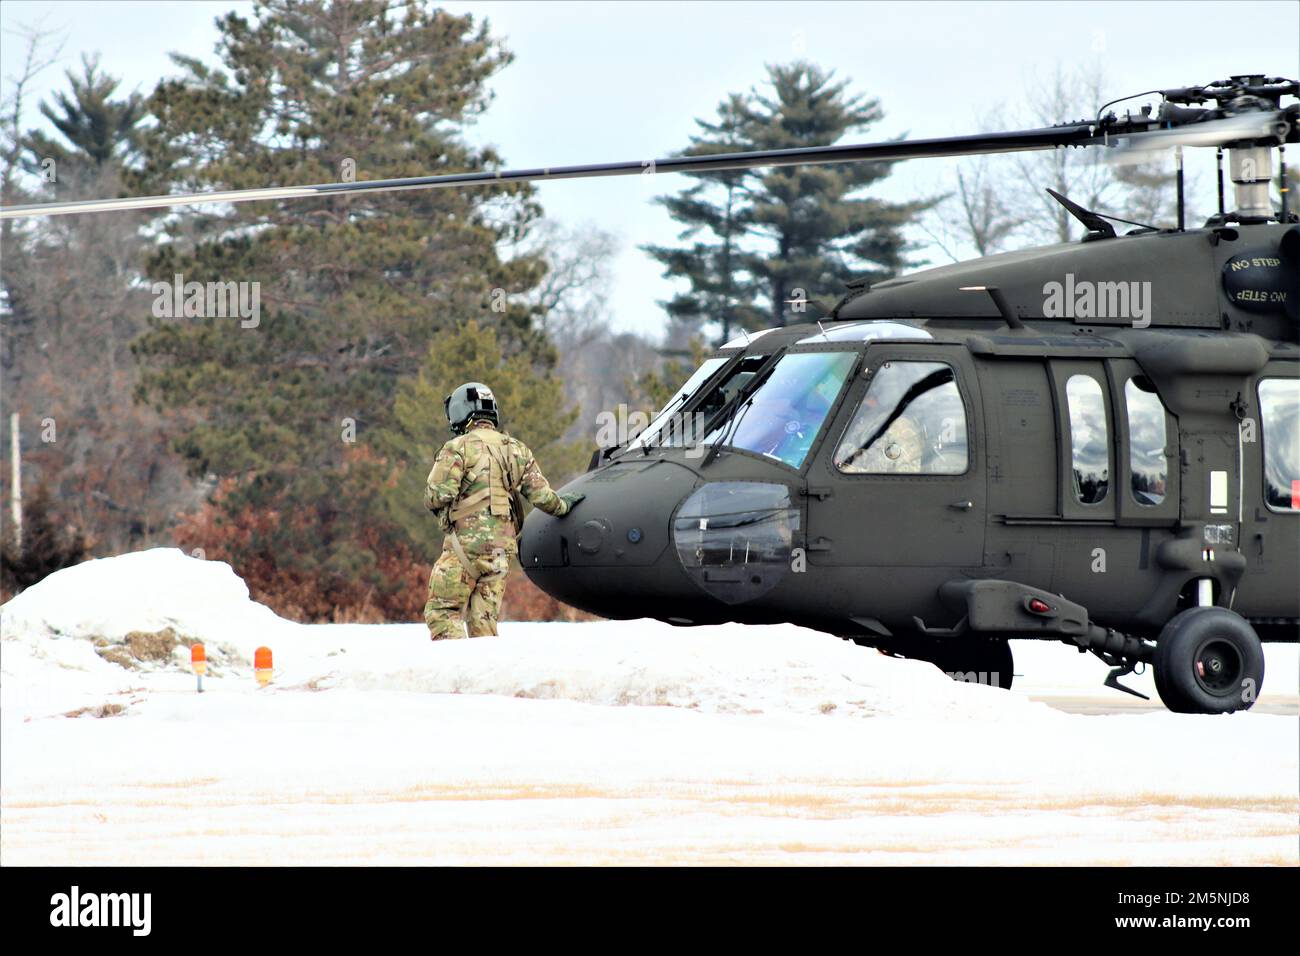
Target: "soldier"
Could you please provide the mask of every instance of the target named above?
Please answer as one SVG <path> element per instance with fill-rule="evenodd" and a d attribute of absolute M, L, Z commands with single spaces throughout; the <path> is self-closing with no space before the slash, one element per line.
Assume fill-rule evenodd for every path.
<path fill-rule="evenodd" d="M 917 473 L 921 472 L 923 452 L 925 446 L 923 432 L 910 416 L 901 415 L 891 423 L 884 433 L 861 454 L 846 471 L 861 473 Z"/>
<path fill-rule="evenodd" d="M 523 496 L 536 507 L 556 517 L 565 515 L 586 496 L 579 494 L 558 494 L 552 490 L 526 445 L 500 431 L 497 406 L 490 388 L 479 383 L 467 383 L 457 388 L 443 403 L 454 436 L 440 450 L 426 484 L 426 506 L 437 515 L 444 534 L 443 550 L 432 571 L 424 616 L 433 640 L 464 637 L 467 623 L 469 637 L 494 635 L 510 561 L 518 552 L 517 535 L 523 521 Z"/>
<path fill-rule="evenodd" d="M 836 465 L 842 472 L 856 474 L 919 473 L 922 469 L 926 441 L 924 427 L 907 414 L 901 414 L 879 435 L 867 445 L 871 437 L 870 430 L 878 427 L 880 409 L 878 399 L 869 392 L 861 408 L 851 423 L 838 451 Z"/>

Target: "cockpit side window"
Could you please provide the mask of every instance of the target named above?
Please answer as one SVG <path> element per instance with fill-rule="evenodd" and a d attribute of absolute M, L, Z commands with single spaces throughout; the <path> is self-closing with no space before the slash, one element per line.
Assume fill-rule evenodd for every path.
<path fill-rule="evenodd" d="M 838 470 L 847 474 L 908 474 L 959 475 L 967 471 L 969 460 L 967 424 L 964 404 L 951 366 L 940 362 L 886 361 L 877 370 L 836 451 L 834 461 Z"/>
<path fill-rule="evenodd" d="M 1260 381 L 1258 388 L 1263 450 L 1265 502 L 1269 510 L 1277 512 L 1300 512 L 1300 379 L 1268 378 Z"/>

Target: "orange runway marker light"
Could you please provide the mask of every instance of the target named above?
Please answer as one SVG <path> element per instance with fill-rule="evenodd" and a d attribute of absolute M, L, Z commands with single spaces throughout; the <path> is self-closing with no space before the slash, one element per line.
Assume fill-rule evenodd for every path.
<path fill-rule="evenodd" d="M 271 682 L 272 676 L 272 652 L 270 648 L 264 646 L 256 649 L 254 662 L 256 678 L 260 686 L 265 686 Z"/>
<path fill-rule="evenodd" d="M 202 679 L 206 672 L 206 654 L 204 645 L 200 644 L 194 644 L 191 648 L 191 658 L 192 668 L 197 678 L 197 689 L 199 693 L 203 693 Z"/>

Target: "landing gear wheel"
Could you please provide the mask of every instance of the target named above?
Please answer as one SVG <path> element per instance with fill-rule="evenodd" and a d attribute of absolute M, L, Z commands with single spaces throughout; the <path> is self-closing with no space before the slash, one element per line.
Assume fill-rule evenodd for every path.
<path fill-rule="evenodd" d="M 1264 674 L 1264 656 L 1261 642 L 1250 624 L 1234 612 L 1221 607 L 1194 607 L 1179 613 L 1166 624 L 1157 639 L 1154 663 L 1156 685 L 1159 696 L 1169 710 L 1179 713 L 1219 714 L 1249 709 L 1261 692 Z"/>
<path fill-rule="evenodd" d="M 1012 652 L 1008 641 L 1004 639 L 990 639 L 966 636 L 941 640 L 936 643 L 931 654 L 926 654 L 923 658 L 929 661 L 957 681 L 981 683 L 1007 690 L 1012 686 L 1014 665 Z"/>

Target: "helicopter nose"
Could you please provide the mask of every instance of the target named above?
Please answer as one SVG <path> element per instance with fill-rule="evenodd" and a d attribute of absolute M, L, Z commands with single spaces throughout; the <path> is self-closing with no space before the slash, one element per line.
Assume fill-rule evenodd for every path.
<path fill-rule="evenodd" d="M 525 522 L 519 557 L 530 579 L 547 593 L 571 605 L 608 618 L 656 617 L 679 623 L 703 623 L 730 618 L 726 607 L 757 602 L 779 585 L 793 566 L 793 546 L 800 527 L 800 511 L 786 482 L 743 480 L 704 481 L 688 467 L 666 460 L 622 462 L 584 476 L 565 488 L 587 496 L 572 513 L 558 520 L 536 511 Z"/>
<path fill-rule="evenodd" d="M 560 490 L 586 495 L 570 514 L 557 519 L 535 509 L 525 521 L 520 543 L 520 562 L 531 580 L 550 595 L 575 607 L 608 617 L 629 617 L 629 608 L 648 599 L 675 598 L 690 594 L 691 586 L 672 550 L 671 517 L 678 504 L 694 490 L 700 480 L 691 469 L 670 461 L 653 459 L 618 462 L 575 479 Z"/>

